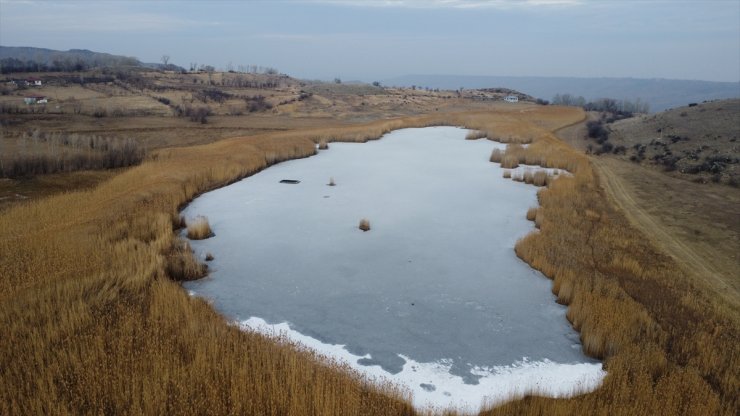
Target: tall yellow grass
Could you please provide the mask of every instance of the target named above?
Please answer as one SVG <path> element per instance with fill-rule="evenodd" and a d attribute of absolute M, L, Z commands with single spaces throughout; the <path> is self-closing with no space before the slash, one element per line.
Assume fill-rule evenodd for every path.
<path fill-rule="evenodd" d="M 199 240 L 208 238 L 214 235 L 210 227 L 207 217 L 201 216 L 197 216 L 197 217 L 187 222 L 187 237 L 193 240 Z"/>
<path fill-rule="evenodd" d="M 724 304 L 690 282 L 670 259 L 660 254 L 607 201 L 586 158 L 555 139 L 549 131 L 584 117 L 579 110 L 555 107 L 536 107 L 531 111 L 481 112 L 391 120 L 343 128 L 281 133 L 226 140 L 203 146 L 163 150 L 147 161 L 90 190 L 59 195 L 1 212 L 0 224 L 0 414 L 291 414 L 414 415 L 407 392 L 394 386 L 365 379 L 345 367 L 283 341 L 241 331 L 216 313 L 205 301 L 189 297 L 174 280 L 179 253 L 189 252 L 173 231 L 179 222 L 179 209 L 197 194 L 232 182 L 282 160 L 314 155 L 317 137 L 332 141 L 367 141 L 397 128 L 444 124 L 461 126 L 534 141 L 516 157 L 572 172 L 539 191 L 539 232 L 528 235 L 516 245 L 516 254 L 551 278 L 559 302 L 568 305 L 567 317 L 580 332 L 586 353 L 604 359 L 608 374 L 601 389 L 570 399 L 549 399 L 529 395 L 483 414 L 584 414 L 625 415 L 642 414 L 735 415 L 739 407 L 740 341 L 737 306 Z"/>
<path fill-rule="evenodd" d="M 474 130 L 467 133 L 465 139 L 468 140 L 475 140 L 483 138 L 486 138 L 488 135 L 488 133 L 484 131 Z"/>

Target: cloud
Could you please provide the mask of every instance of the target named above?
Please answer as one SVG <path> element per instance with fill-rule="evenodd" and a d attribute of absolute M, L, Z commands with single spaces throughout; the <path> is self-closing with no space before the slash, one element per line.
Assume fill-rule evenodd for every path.
<path fill-rule="evenodd" d="M 583 4 L 583 0 L 379 0 L 375 1 L 359 0 L 313 0 L 310 2 L 335 5 L 360 7 L 397 8 L 436 9 L 448 8 L 459 9 L 483 9 L 485 8 L 508 9 L 543 6 L 571 6 Z"/>
<path fill-rule="evenodd" d="M 5 31 L 10 32 L 22 32 L 32 28 L 36 32 L 73 33 L 97 33 L 136 32 L 157 33 L 178 31 L 188 29 L 212 26 L 218 26 L 219 22 L 212 22 L 186 19 L 162 13 L 142 11 L 133 11 L 126 8 L 125 3 L 115 2 L 60 2 L 16 1 L 12 2 L 2 1 L 3 11 L 0 19 Z"/>

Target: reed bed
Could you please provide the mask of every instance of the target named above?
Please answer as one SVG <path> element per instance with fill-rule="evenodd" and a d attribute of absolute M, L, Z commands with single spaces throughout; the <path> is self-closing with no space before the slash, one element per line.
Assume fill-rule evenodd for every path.
<path fill-rule="evenodd" d="M 558 301 L 568 306 L 567 317 L 579 331 L 586 353 L 604 360 L 608 375 L 599 390 L 569 399 L 548 399 L 531 394 L 481 413 L 495 415 L 588 414 L 629 415 L 640 414 L 735 415 L 739 407 L 740 336 L 737 305 L 727 305 L 687 279 L 671 259 L 658 253 L 607 201 L 586 158 L 555 139 L 548 131 L 578 121 L 584 114 L 575 108 L 543 107 L 529 112 L 480 112 L 391 120 L 343 128 L 281 133 L 225 140 L 203 146 L 167 149 L 91 190 L 62 194 L 0 212 L 0 326 L 0 414 L 216 414 L 415 415 L 407 391 L 384 382 L 368 380 L 340 364 L 306 351 L 286 340 L 243 331 L 217 314 L 206 301 L 188 296 L 176 281 L 178 255 L 193 255 L 172 230 L 180 226 L 179 209 L 198 194 L 232 182 L 280 161 L 315 154 L 317 137 L 332 141 L 368 141 L 396 128 L 448 124 L 535 140 L 522 153 L 542 166 L 570 171 L 538 193 L 540 204 L 534 218 L 540 229 L 517 242 L 516 254 L 552 279 Z"/>
<path fill-rule="evenodd" d="M 196 218 L 187 222 L 187 237 L 192 240 L 200 240 L 209 238 L 214 235 L 209 223 L 207 217 L 203 216 L 197 216 Z"/>
<path fill-rule="evenodd" d="M 488 137 L 488 133 L 484 131 L 477 130 L 473 130 L 469 132 L 466 135 L 465 139 L 468 140 L 477 140 L 479 139 Z"/>

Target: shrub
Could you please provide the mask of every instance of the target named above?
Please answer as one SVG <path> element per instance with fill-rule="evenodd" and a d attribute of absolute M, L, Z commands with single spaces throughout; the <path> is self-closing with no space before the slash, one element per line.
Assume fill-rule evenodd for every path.
<path fill-rule="evenodd" d="M 524 182 L 527 184 L 533 184 L 533 180 L 534 176 L 533 172 L 530 170 L 526 170 L 523 175 Z"/>
<path fill-rule="evenodd" d="M 473 130 L 468 132 L 465 138 L 467 140 L 475 140 L 487 137 L 488 136 L 487 132 L 478 130 Z"/>
<path fill-rule="evenodd" d="M 587 133 L 590 138 L 596 139 L 598 143 L 602 143 L 608 140 L 609 132 L 603 126 L 601 121 L 588 121 L 587 124 Z"/>
<path fill-rule="evenodd" d="M 496 163 L 501 163 L 502 159 L 503 159 L 504 153 L 501 149 L 495 148 L 497 149 L 493 149 L 493 150 L 490 157 L 490 161 Z"/>
<path fill-rule="evenodd" d="M 509 170 L 504 170 L 503 175 L 503 177 L 509 179 L 507 178 L 511 178 L 511 171 Z"/>
<path fill-rule="evenodd" d="M 506 169 L 511 169 L 515 168 L 519 166 L 519 158 L 515 156 L 511 155 L 506 155 L 503 159 L 501 163 L 501 166 Z"/>
<path fill-rule="evenodd" d="M 166 272 L 169 277 L 177 281 L 184 281 L 195 280 L 204 277 L 207 272 L 207 266 L 198 262 L 193 255 L 191 247 L 187 241 L 177 240 L 166 254 Z"/>
<path fill-rule="evenodd" d="M 211 115 L 212 113 L 211 109 L 207 107 L 192 107 L 188 105 L 182 106 L 175 106 L 174 109 L 175 115 L 179 117 L 186 117 L 190 119 L 190 121 L 199 122 L 202 124 L 207 124 L 207 117 Z"/>
<path fill-rule="evenodd" d="M 273 105 L 266 101 L 265 97 L 261 95 L 256 96 L 244 98 L 249 112 L 255 112 L 268 110 L 273 108 Z"/>
<path fill-rule="evenodd" d="M 198 92 L 193 95 L 205 104 L 209 100 L 221 103 L 233 97 L 233 95 L 220 90 L 215 88 L 210 88 Z"/>
<path fill-rule="evenodd" d="M 547 184 L 548 180 L 548 176 L 547 171 L 543 170 L 539 170 L 534 173 L 532 183 L 536 186 L 544 186 Z"/>
<path fill-rule="evenodd" d="M 203 216 L 198 216 L 191 221 L 187 221 L 187 237 L 194 240 L 200 240 L 208 238 L 214 235 L 210 227 L 207 217 Z"/>
<path fill-rule="evenodd" d="M 191 121 L 199 122 L 202 124 L 207 124 L 207 117 L 212 114 L 210 108 L 204 107 L 198 107 L 192 111 L 189 117 Z"/>
<path fill-rule="evenodd" d="M 49 148 L 31 153 L 18 154 L 0 164 L 0 177 L 18 178 L 44 174 L 89 170 L 110 169 L 137 165 L 144 159 L 145 153 L 134 139 L 121 139 L 92 136 L 69 135 L 65 133 L 53 134 L 37 131 L 34 135 L 36 141 L 48 144 Z M 55 147 L 64 151 L 51 152 L 47 149 Z"/>
<path fill-rule="evenodd" d="M 362 220 L 361 218 L 359 225 L 359 229 L 365 232 L 370 230 L 370 223 L 368 219 L 363 218 Z"/>
<path fill-rule="evenodd" d="M 527 220 L 532 221 L 534 221 L 535 220 L 538 209 L 537 207 L 532 207 L 528 209 L 526 216 Z"/>

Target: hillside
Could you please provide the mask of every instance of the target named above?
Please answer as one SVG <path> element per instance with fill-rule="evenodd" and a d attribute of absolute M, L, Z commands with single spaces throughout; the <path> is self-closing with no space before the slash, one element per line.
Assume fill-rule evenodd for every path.
<path fill-rule="evenodd" d="M 405 88 L 390 88 L 366 84 L 325 83 L 299 80 L 282 74 L 242 72 L 164 71 L 141 67 L 119 67 L 69 72 L 12 73 L 0 77 L 0 123 L 3 133 L 0 137 L 0 208 L 21 201 L 75 188 L 92 186 L 108 176 L 100 169 L 122 167 L 140 161 L 142 149 L 149 152 L 155 149 L 208 143 L 228 137 L 253 135 L 281 130 L 362 123 L 391 118 L 441 112 L 484 109 L 499 106 L 507 108 L 525 108 L 533 103 L 502 103 L 504 95 L 515 94 L 523 101 L 532 98 L 512 90 L 467 90 L 462 93 Z M 42 86 L 26 85 L 25 78 L 38 79 Z M 99 147 L 89 143 L 105 144 L 105 152 Z M 95 170 L 95 174 L 85 173 L 83 168 Z M 40 101 L 27 104 L 26 99 Z"/>
<path fill-rule="evenodd" d="M 532 77 L 516 76 L 476 76 L 454 75 L 419 75 L 402 76 L 382 81 L 386 85 L 410 86 L 414 85 L 433 88 L 450 89 L 466 88 L 475 89 L 495 87 L 505 87 L 512 88 L 538 98 L 550 100 L 557 94 L 566 93 L 577 96 L 583 96 L 588 101 L 606 97 L 621 100 L 634 100 L 638 98 L 649 103 L 651 111 L 656 112 L 685 105 L 692 102 L 740 97 L 740 82 L 718 82 L 687 80 L 621 78 Z"/>
<path fill-rule="evenodd" d="M 633 117 L 610 123 L 604 123 L 610 118 L 597 113 L 589 113 L 589 122 L 569 127 L 558 132 L 559 137 L 587 153 L 595 153 L 591 160 L 602 178 L 601 184 L 615 203 L 635 225 L 644 231 L 653 244 L 668 254 L 697 280 L 705 283 L 720 296 L 736 299 L 740 286 L 738 278 L 738 253 L 740 249 L 740 197 L 738 164 L 740 157 L 740 100 L 719 100 L 711 102 L 698 103 L 655 114 Z M 599 119 L 608 139 L 599 147 L 599 138 L 588 139 L 588 125 L 594 125 Z M 603 151 L 605 144 L 611 150 Z"/>
<path fill-rule="evenodd" d="M 16 47 L 0 46 L 0 64 L 3 73 L 10 73 L 29 66 L 36 66 L 37 70 L 43 70 L 53 68 L 57 70 L 75 70 L 106 67 L 141 66 L 141 62 L 136 58 L 91 51 L 83 49 L 73 49 L 66 51 L 62 51 L 43 48 L 27 47 Z"/>
<path fill-rule="evenodd" d="M 611 132 L 609 136 L 615 146 L 623 146 L 627 149 L 621 157 L 668 173 L 675 176 L 700 182 L 712 181 L 737 186 L 740 181 L 740 171 L 737 166 L 740 161 L 740 99 L 696 103 L 656 114 L 621 120 L 609 125 Z"/>

